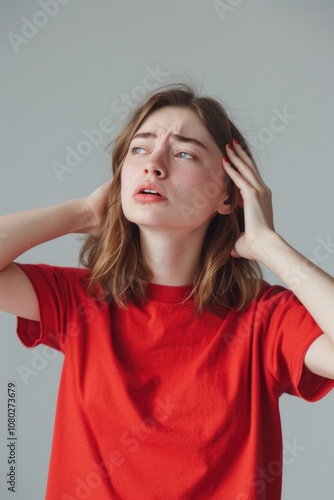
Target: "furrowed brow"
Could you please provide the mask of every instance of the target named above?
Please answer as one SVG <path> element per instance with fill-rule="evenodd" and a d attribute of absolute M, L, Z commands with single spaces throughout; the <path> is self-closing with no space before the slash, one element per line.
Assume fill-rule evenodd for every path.
<path fill-rule="evenodd" d="M 177 134 L 173 134 L 171 137 L 177 141 L 180 142 L 188 143 L 192 143 L 199 146 L 207 151 L 208 150 L 206 146 L 201 142 L 198 140 L 194 138 L 187 137 Z M 133 139 L 138 138 L 155 138 L 158 136 L 157 135 L 151 132 L 140 132 L 142 133 L 138 133 L 133 136 Z"/>
<path fill-rule="evenodd" d="M 197 145 L 206 150 L 207 150 L 207 148 L 203 143 L 198 140 L 194 138 L 191 138 L 179 135 L 180 134 L 174 134 L 173 133 L 172 138 L 175 138 L 176 141 L 181 142 L 188 143 L 192 143 Z"/>

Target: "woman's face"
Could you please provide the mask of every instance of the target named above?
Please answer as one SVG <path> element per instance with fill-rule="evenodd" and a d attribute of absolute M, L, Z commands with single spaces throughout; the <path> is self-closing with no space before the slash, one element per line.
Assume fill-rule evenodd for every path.
<path fill-rule="evenodd" d="M 139 226 L 156 226 L 172 228 L 196 228 L 209 224 L 216 213 L 230 213 L 230 206 L 223 203 L 227 198 L 226 175 L 222 166 L 222 153 L 195 113 L 191 109 L 168 106 L 153 112 L 140 127 L 133 137 L 122 168 L 121 177 L 121 201 L 125 217 Z M 160 193 L 151 193 L 147 190 Z"/>

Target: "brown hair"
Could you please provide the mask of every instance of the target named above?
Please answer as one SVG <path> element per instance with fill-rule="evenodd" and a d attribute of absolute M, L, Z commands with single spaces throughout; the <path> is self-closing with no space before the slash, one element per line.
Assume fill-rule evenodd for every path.
<path fill-rule="evenodd" d="M 101 233 L 99 237 L 88 236 L 80 251 L 80 263 L 91 270 L 89 288 L 90 292 L 97 286 L 101 286 L 105 298 L 115 301 L 120 307 L 125 308 L 128 301 L 133 301 L 138 303 L 138 299 L 145 299 L 145 290 L 153 275 L 141 257 L 138 226 L 125 218 L 122 210 L 120 194 L 122 165 L 126 156 L 133 136 L 143 122 L 153 111 L 166 106 L 175 106 L 187 108 L 195 112 L 224 155 L 226 146 L 234 137 L 253 160 L 251 152 L 244 137 L 230 119 L 221 103 L 211 97 L 200 97 L 194 88 L 188 84 L 182 83 L 165 86 L 146 96 L 145 101 L 134 110 L 121 132 L 107 147 L 113 146 L 112 155 L 112 165 L 113 177 L 110 190 L 109 207 Z M 194 282 L 192 293 L 197 306 L 196 312 L 200 314 L 204 307 L 212 308 L 221 307 L 244 309 L 254 300 L 260 291 L 262 283 L 262 272 L 257 262 L 231 256 L 231 252 L 240 233 L 244 231 L 244 210 L 238 205 L 230 215 L 216 214 L 208 227 L 202 249 L 201 260 Z M 236 187 L 227 175 L 229 197 L 232 204 L 235 199 Z"/>

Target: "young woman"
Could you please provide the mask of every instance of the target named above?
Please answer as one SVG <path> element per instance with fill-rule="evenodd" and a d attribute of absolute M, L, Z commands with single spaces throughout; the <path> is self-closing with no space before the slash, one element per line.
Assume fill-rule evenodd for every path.
<path fill-rule="evenodd" d="M 198 96 L 190 86 L 180 84 L 160 89 L 135 110 L 113 145 L 113 179 L 87 197 L 49 207 L 0 217 L 0 233 L 6 235 L 0 249 L 0 309 L 18 315 L 18 336 L 28 348 L 42 343 L 62 351 L 64 358 L 58 400 L 46 499 L 51 500 L 96 499 L 152 499 L 279 500 L 281 492 L 281 468 L 284 461 L 278 399 L 285 392 L 316 402 L 334 387 L 334 279 L 290 247 L 274 229 L 271 194 L 259 174 L 246 141 L 216 99 Z M 83 268 L 72 268 L 12 262 L 31 247 L 69 233 L 88 233 L 80 255 Z M 271 286 L 262 279 L 258 261 L 273 271 L 288 287 Z"/>

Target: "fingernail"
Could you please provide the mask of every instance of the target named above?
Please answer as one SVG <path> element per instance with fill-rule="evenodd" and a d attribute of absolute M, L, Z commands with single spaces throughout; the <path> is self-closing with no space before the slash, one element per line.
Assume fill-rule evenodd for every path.
<path fill-rule="evenodd" d="M 233 142 L 238 145 L 239 144 L 237 140 L 235 139 L 233 139 Z"/>
<path fill-rule="evenodd" d="M 223 158 L 225 162 L 229 162 L 228 158 L 225 156 Z"/>
<path fill-rule="evenodd" d="M 231 145 L 229 144 L 227 144 L 227 146 L 231 151 L 233 149 Z"/>

